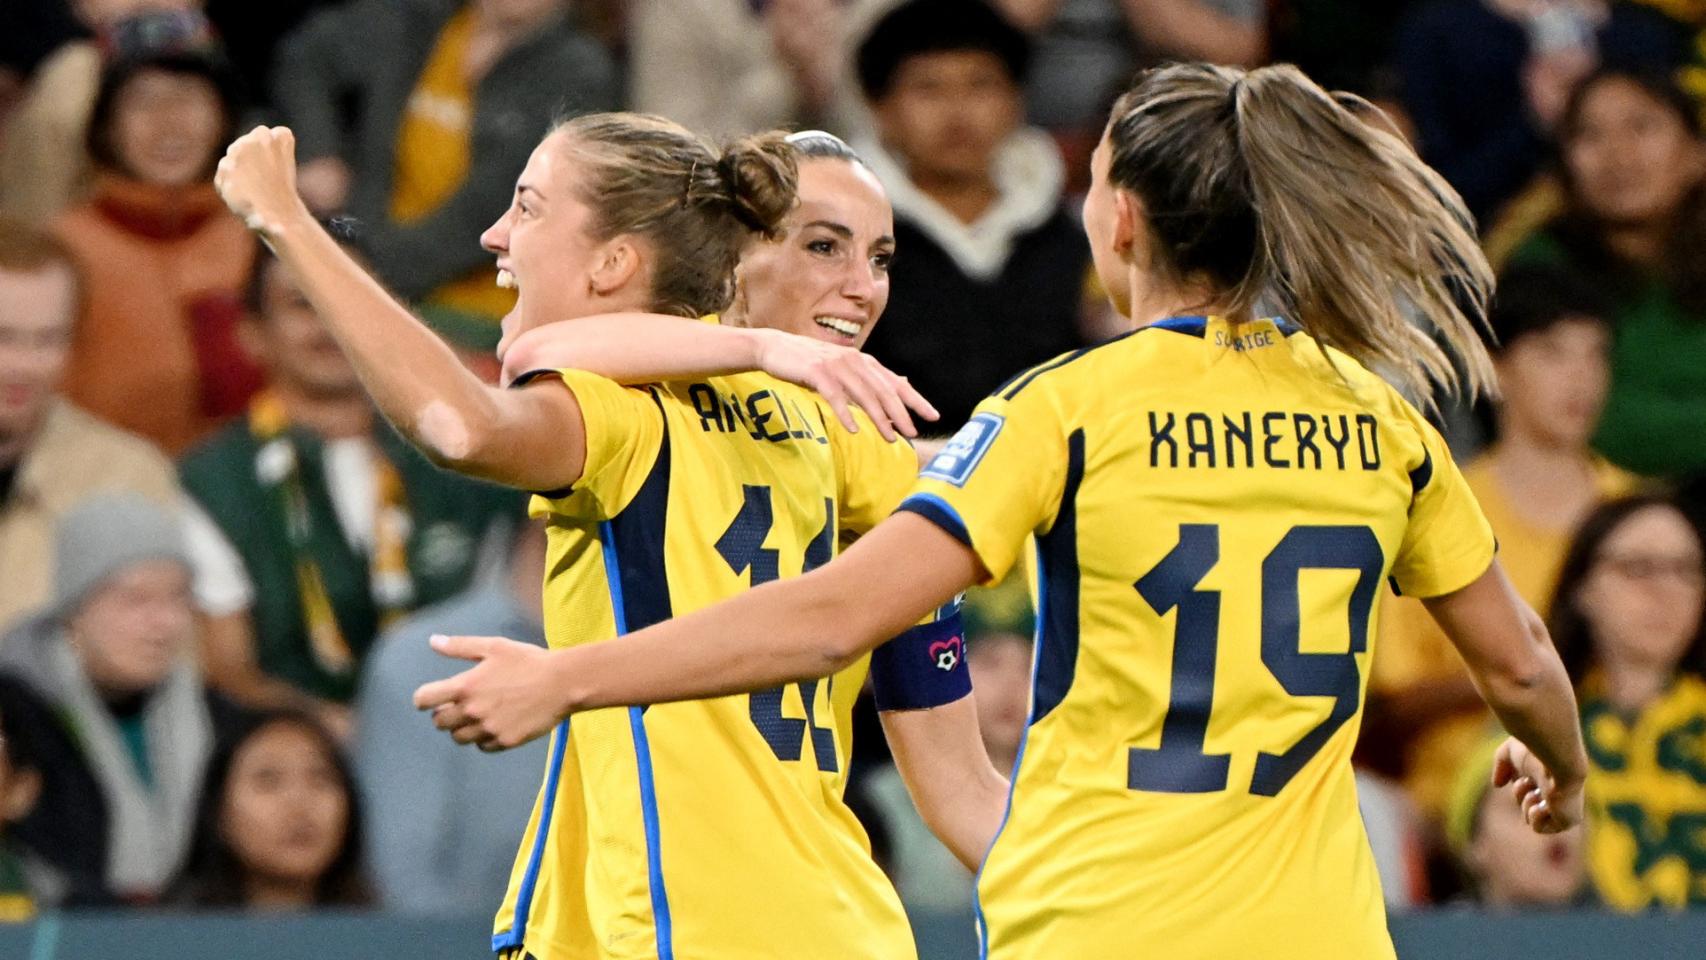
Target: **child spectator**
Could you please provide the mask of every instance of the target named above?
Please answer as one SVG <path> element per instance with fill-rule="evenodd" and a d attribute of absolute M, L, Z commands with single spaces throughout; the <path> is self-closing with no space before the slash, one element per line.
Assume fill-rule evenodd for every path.
<path fill-rule="evenodd" d="M 245 415 L 183 458 L 181 480 L 191 497 L 187 543 L 194 566 L 196 602 L 208 619 L 205 666 L 210 684 L 247 705 L 312 709 L 335 731 L 348 732 L 347 701 L 353 696 L 362 661 L 379 628 L 419 606 L 444 599 L 466 587 L 475 572 L 476 545 L 494 518 L 520 509 L 512 493 L 438 470 L 392 432 L 376 413 L 349 363 L 287 271 L 270 255 L 258 266 L 238 333 L 265 370 L 271 385 L 255 397 Z"/>
<path fill-rule="evenodd" d="M 1650 494 L 1609 502 L 1587 517 L 1564 562 L 1550 614 L 1552 637 L 1576 684 L 1591 771 L 1587 788 L 1587 852 L 1590 875 L 1600 900 L 1619 911 L 1640 912 L 1657 906 L 1678 909 L 1706 903 L 1706 868 L 1699 855 L 1699 825 L 1706 820 L 1706 764 L 1701 755 L 1702 732 L 1706 727 L 1706 566 L 1700 536 L 1670 499 Z"/>
<path fill-rule="evenodd" d="M 198 812 L 194 850 L 180 886 L 178 902 L 190 907 L 279 912 L 324 907 L 365 907 L 373 904 L 363 866 L 361 806 L 348 765 L 331 734 L 307 715 L 283 711 L 259 717 L 224 745 L 212 762 Z"/>
<path fill-rule="evenodd" d="M 89 150 L 99 174 L 93 198 L 57 219 L 55 230 L 78 257 L 86 282 L 83 316 L 75 334 L 66 388 L 70 399 L 101 418 L 139 434 L 175 455 L 239 409 L 258 383 L 256 372 L 232 341 L 230 308 L 247 282 L 256 249 L 243 224 L 224 209 L 211 182 L 216 160 L 233 134 L 239 108 L 230 67 L 202 21 L 203 32 L 158 34 L 149 30 L 118 35 L 128 44 L 115 50 L 103 74 L 89 124 Z"/>
<path fill-rule="evenodd" d="M 1495 443 L 1462 470 L 1499 539 L 1501 562 L 1517 591 L 1534 609 L 1545 609 L 1571 537 L 1583 517 L 1601 500 L 1627 492 L 1636 479 L 1597 457 L 1589 446 L 1606 398 L 1611 336 L 1604 299 L 1592 284 L 1555 270 L 1532 268 L 1510 272 L 1500 285 L 1490 318 L 1496 340 L 1495 364 L 1500 390 Z M 1403 780 L 1421 813 L 1437 823 L 1465 750 L 1480 739 L 1491 717 L 1456 652 L 1419 601 L 1389 596 L 1383 606 L 1370 686 L 1370 724 L 1403 738 Z"/>
<path fill-rule="evenodd" d="M 115 895 L 134 901 L 153 900 L 176 871 L 189 847 L 195 802 L 222 710 L 206 696 L 195 665 L 195 620 L 189 600 L 189 572 L 176 517 L 134 494 L 93 497 L 68 513 L 61 524 L 56 555 L 55 602 L 47 612 L 15 628 L 0 647 L 0 669 L 20 679 L 52 706 L 76 750 L 62 762 L 81 764 L 93 775 L 104 810 L 95 821 L 63 824 L 64 832 L 104 838 L 105 880 Z M 87 806 L 43 811 L 52 818 L 88 814 Z"/>
<path fill-rule="evenodd" d="M 873 334 L 866 348 L 891 368 L 904 373 L 942 411 L 941 426 L 952 429 L 966 420 L 975 404 L 1011 375 L 1082 344 L 1076 331 L 1082 281 L 1089 262 L 1085 237 L 1062 201 L 1063 171 L 1058 152 L 1045 133 L 1023 126 L 1022 87 L 1031 51 L 1026 37 L 981 0 L 907 0 L 880 19 L 858 49 L 859 80 L 875 114 L 881 144 L 861 145 L 860 153 L 887 188 L 895 210 L 897 252 L 886 319 Z"/>
<path fill-rule="evenodd" d="M 1 22 L 21 14 L 25 21 L 0 23 L 0 43 L 45 44 L 30 57 L 29 83 L 19 90 L 17 104 L 0 144 L 0 213 L 36 225 L 45 224 L 85 196 L 90 186 L 90 160 L 86 147 L 91 110 L 100 86 L 105 57 L 110 51 L 133 48 L 141 36 L 204 35 L 208 22 L 194 10 L 197 0 L 106 0 L 66 3 L 50 0 L 10 0 L 0 15 Z M 34 17 L 24 11 L 35 6 Z"/>
<path fill-rule="evenodd" d="M 56 527 L 66 511 L 96 491 L 130 490 L 162 504 L 175 504 L 181 497 L 169 462 L 144 441 L 105 424 L 68 404 L 61 395 L 60 385 L 68 363 L 83 282 L 70 250 L 49 235 L 0 217 L 0 571 L 0 635 L 19 618 L 49 604 L 52 598 Z"/>
<path fill-rule="evenodd" d="M 1554 266 L 1596 284 L 1611 300 L 1610 318 L 1615 330 L 1610 396 L 1594 445 L 1619 466 L 1652 476 L 1679 477 L 1706 470 L 1706 333 L 1706 144 L 1700 133 L 1698 107 L 1667 78 L 1610 70 L 1589 77 L 1572 95 L 1560 128 L 1567 210 L 1516 250 L 1512 263 Z"/>
<path fill-rule="evenodd" d="M 1520 808 L 1507 793 L 1491 788 L 1494 752 L 1504 738 L 1495 736 L 1478 744 L 1464 754 L 1464 762 L 1452 786 L 1445 816 L 1446 839 L 1466 878 L 1470 895 L 1482 906 L 1499 911 L 1562 909 L 1583 904 L 1587 887 L 1583 829 L 1579 827 L 1557 834 L 1537 834 L 1525 821 Z"/>

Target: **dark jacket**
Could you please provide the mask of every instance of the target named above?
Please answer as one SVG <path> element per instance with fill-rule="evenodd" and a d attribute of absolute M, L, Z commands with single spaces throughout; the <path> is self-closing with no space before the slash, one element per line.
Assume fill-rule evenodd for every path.
<path fill-rule="evenodd" d="M 556 118 L 618 107 L 617 73 L 605 49 L 561 17 L 505 53 L 481 80 L 475 90 L 469 171 L 463 186 L 432 215 L 406 226 L 391 223 L 388 215 L 397 135 L 407 101 L 443 28 L 461 6 L 453 0 L 352 0 L 315 15 L 281 44 L 274 74 L 274 101 L 294 131 L 301 161 L 337 155 L 349 162 L 355 178 L 348 212 L 360 222 L 361 241 L 377 273 L 403 297 L 416 298 L 489 262 L 477 236 L 506 209 L 516 180 L 534 148 Z M 355 127 L 346 138 L 342 117 L 353 100 Z"/>

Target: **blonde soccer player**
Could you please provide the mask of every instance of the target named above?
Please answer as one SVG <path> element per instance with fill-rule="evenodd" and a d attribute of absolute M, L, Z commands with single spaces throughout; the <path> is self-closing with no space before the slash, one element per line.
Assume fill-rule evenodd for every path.
<path fill-rule="evenodd" d="M 1276 960 L 1393 957 L 1374 865 L 1357 810 L 1351 765 L 1382 585 L 1425 599 L 1512 736 L 1499 749 L 1494 775 L 1536 831 L 1564 830 L 1580 820 L 1586 761 L 1569 682 L 1538 618 L 1515 595 L 1497 561 L 1491 531 L 1437 432 L 1367 365 L 1380 364 L 1411 384 L 1453 379 L 1451 358 L 1405 320 L 1411 304 L 1429 315 L 1478 388 L 1491 372 L 1474 327 L 1492 282 L 1460 200 L 1398 137 L 1369 121 L 1366 105 L 1327 93 L 1290 66 L 1248 71 L 1186 63 L 1148 72 L 1118 101 L 1094 158 L 1084 217 L 1098 273 L 1132 332 L 1024 372 L 992 395 L 926 470 L 901 510 L 825 568 L 610 643 L 548 653 L 490 638 L 450 638 L 443 649 L 481 662 L 416 694 L 460 740 L 495 748 L 522 741 L 583 710 L 730 692 L 831 672 L 969 585 L 1004 576 L 1034 533 L 1041 595 L 1032 705 L 1006 817 L 977 882 L 984 954 L 1001 959 L 1124 956 L 1136 949 L 1182 959 L 1256 955 Z"/>

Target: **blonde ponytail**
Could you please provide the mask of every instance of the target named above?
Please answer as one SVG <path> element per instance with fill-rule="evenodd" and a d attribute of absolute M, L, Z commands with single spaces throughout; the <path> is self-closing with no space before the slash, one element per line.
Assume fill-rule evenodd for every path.
<path fill-rule="evenodd" d="M 1110 125 L 1112 182 L 1141 196 L 1167 268 L 1179 276 L 1206 276 L 1239 311 L 1269 302 L 1318 340 L 1393 374 L 1419 395 L 1429 395 L 1431 382 L 1474 393 L 1492 392 L 1492 364 L 1476 326 L 1483 326 L 1494 281 L 1461 198 L 1399 136 L 1373 121 L 1375 108 L 1350 94 L 1331 95 L 1289 64 L 1245 71 L 1202 64 L 1179 64 L 1147 72 L 1116 106 Z M 1424 330 L 1409 322 L 1411 310 L 1426 316 L 1459 364 Z"/>

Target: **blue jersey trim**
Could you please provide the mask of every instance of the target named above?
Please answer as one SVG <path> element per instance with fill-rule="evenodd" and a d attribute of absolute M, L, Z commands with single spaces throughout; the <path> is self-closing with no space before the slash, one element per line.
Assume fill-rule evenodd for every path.
<path fill-rule="evenodd" d="M 1148 326 L 1157 329 L 1167 330 L 1199 338 L 1203 338 L 1206 334 L 1208 318 L 1204 316 L 1174 316 L 1153 323 Z"/>
<path fill-rule="evenodd" d="M 557 724 L 549 750 L 540 822 L 518 892 L 511 929 L 492 936 L 492 951 L 521 947 L 524 939 L 534 891 L 554 810 L 557 788 L 561 775 L 570 723 L 567 719 Z"/>
<path fill-rule="evenodd" d="M 666 620 L 673 614 L 665 560 L 665 540 L 671 470 L 667 424 L 656 462 L 632 501 L 615 517 L 601 524 L 599 530 L 616 631 L 619 636 Z M 659 960 L 673 960 L 673 928 L 671 910 L 662 867 L 661 831 L 653 764 L 644 718 L 646 707 L 629 707 L 629 722 L 634 745 L 647 859 L 648 883 Z M 653 400 L 661 403 L 654 391 Z"/>
<path fill-rule="evenodd" d="M 1413 496 L 1419 494 L 1431 481 L 1434 471 L 1430 453 L 1424 448 L 1424 458 L 1421 464 L 1409 472 L 1409 476 Z"/>
<path fill-rule="evenodd" d="M 1009 777 L 1009 788 L 1000 822 L 974 878 L 973 905 L 979 944 L 978 960 L 987 960 L 989 948 L 989 934 L 980 894 L 982 876 L 1009 821 L 1020 772 L 1028 743 L 1029 733 L 1035 720 L 1035 695 L 1039 655 L 1043 642 L 1043 632 L 1050 606 L 1050 596 L 1047 581 L 1039 577 L 1036 618 L 1033 633 L 1033 662 L 1031 676 L 1032 704 Z M 1040 542 L 1035 553 L 1040 571 L 1044 562 Z"/>
<path fill-rule="evenodd" d="M 654 918 L 654 930 L 660 960 L 673 960 L 672 927 L 667 891 L 664 886 L 661 862 L 661 840 L 656 791 L 648 739 L 644 724 L 644 707 L 629 707 L 629 719 L 635 750 L 647 855 L 648 885 Z M 628 633 L 623 574 L 616 543 L 617 533 L 611 521 L 600 524 L 603 553 L 616 628 L 618 635 Z"/>
<path fill-rule="evenodd" d="M 1066 696 L 1074 679 L 1079 647 L 1079 597 L 1080 577 L 1076 524 L 1076 499 L 1085 471 L 1085 436 L 1081 428 L 1068 436 L 1068 467 L 1062 496 L 1055 521 L 1048 533 L 1037 537 L 1044 563 L 1039 569 L 1039 583 L 1046 584 L 1054 601 L 1046 617 L 1039 614 L 1039 625 L 1044 629 L 1036 652 L 1037 672 L 1033 690 L 1033 723 L 1047 716 Z"/>
<path fill-rule="evenodd" d="M 917 493 L 910 496 L 897 507 L 895 512 L 911 512 L 923 517 L 953 536 L 968 548 L 974 548 L 969 533 L 963 520 L 953 506 L 940 496 L 930 493 Z"/>
<path fill-rule="evenodd" d="M 629 720 L 634 739 L 642 804 L 642 813 L 648 856 L 648 884 L 650 890 L 659 960 L 673 960 L 672 918 L 662 870 L 659 814 L 648 739 L 644 724 L 644 710 L 638 707 L 629 707 Z"/>

